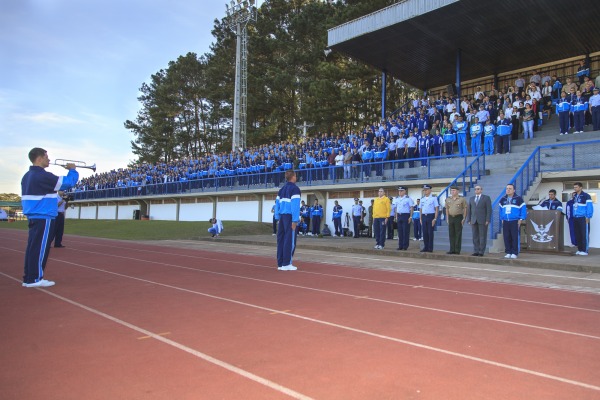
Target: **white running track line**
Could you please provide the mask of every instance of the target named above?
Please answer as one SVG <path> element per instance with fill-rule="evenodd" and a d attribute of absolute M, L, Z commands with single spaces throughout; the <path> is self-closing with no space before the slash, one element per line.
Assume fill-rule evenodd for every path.
<path fill-rule="evenodd" d="M 276 312 L 279 314 L 311 322 L 344 330 L 423 349 L 472 361 L 548 379 L 596 391 L 600 391 L 600 386 L 597 386 L 561 377 L 498 362 L 426 345 L 368 331 L 300 315 L 293 313 L 270 308 L 210 294 L 131 276 L 71 262 L 66 262 L 72 265 L 138 281 L 210 298 L 261 310 L 271 313 Z M 173 345 L 170 340 L 143 329 L 139 328 L 101 312 L 54 294 L 46 289 L 37 289 L 92 312 L 114 321 L 169 344 Z M 18 282 L 17 279 L 0 272 L 3 275 Z"/>
<path fill-rule="evenodd" d="M 543 302 L 500 296 L 489 295 L 478 293 L 462 291 L 458 290 L 444 289 L 421 285 L 414 285 L 353 277 L 349 276 L 300 270 L 299 273 L 303 273 L 355 280 L 399 286 L 446 292 L 490 298 L 541 305 L 600 313 L 600 309 L 593 309 Z M 200 256 L 140 249 L 125 247 L 116 247 L 120 249 L 129 250 L 147 253 L 155 253 L 165 255 L 171 255 L 180 257 L 224 262 L 258 267 L 263 268 L 274 268 L 260 264 L 256 264 L 247 262 Z M 539 288 L 535 286 L 502 282 L 487 281 L 483 281 L 476 279 L 462 278 L 442 276 L 441 278 L 457 280 L 457 279 L 494 284 Z M 565 291 L 571 293 L 577 293 L 581 294 L 583 292 L 551 288 L 541 288 L 545 290 L 554 290 Z M 73 249 L 73 250 L 95 254 L 101 254 L 87 250 Z M 310 263 L 316 263 L 330 265 L 332 263 L 314 261 Z M 585 292 L 584 294 L 595 296 L 594 293 Z M 422 275 L 417 273 L 409 272 L 412 275 Z M 100 253 L 106 255 L 105 253 Z M 433 276 L 438 277 L 438 275 Z"/>
<path fill-rule="evenodd" d="M 201 359 L 230 371 L 241 376 L 261 384 L 269 388 L 287 395 L 295 399 L 308 400 L 312 400 L 312 398 L 297 392 L 272 381 L 261 377 L 250 372 L 220 360 L 182 344 L 164 337 L 159 334 L 154 333 L 145 329 L 122 320 L 98 310 L 62 296 L 42 288 L 35 288 L 47 294 L 63 301 L 133 330 L 155 339 L 175 348 L 181 350 Z M 0 274 L 10 279 L 20 282 L 21 281 L 0 271 Z"/>
<path fill-rule="evenodd" d="M 364 300 L 384 303 L 448 314 L 500 323 L 528 328 L 541 330 L 570 335 L 588 338 L 596 340 L 600 340 L 599 336 L 591 335 L 541 326 L 477 315 L 412 304 L 376 298 L 377 297 L 365 297 Z M 141 259 L 133 257 L 115 255 L 84 250 L 75 250 L 81 252 L 130 260 L 176 268 L 217 275 L 265 283 L 330 294 L 341 296 L 356 298 L 357 294 L 352 294 L 291 284 L 281 282 L 262 279 L 226 273 L 201 269 L 184 266 L 180 265 Z M 94 268 L 85 266 L 65 260 L 55 259 L 63 263 L 81 266 L 88 268 Z M 230 263 L 235 263 L 254 266 L 254 264 L 233 261 Z M 216 261 L 230 261 L 214 259 Z M 13 251 L 22 253 L 21 251 L 13 250 Z M 412 286 L 416 288 L 420 288 L 420 286 Z M 301 269 L 298 273 L 302 273 Z M 594 309 L 590 311 L 596 312 Z"/>

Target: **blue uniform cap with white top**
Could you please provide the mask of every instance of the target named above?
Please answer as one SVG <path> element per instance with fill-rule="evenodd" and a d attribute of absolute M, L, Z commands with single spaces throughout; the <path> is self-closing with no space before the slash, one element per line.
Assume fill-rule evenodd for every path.
<path fill-rule="evenodd" d="M 593 91 L 599 91 L 600 89 L 600 88 L 596 87 L 595 88 L 594 86 Z"/>
<path fill-rule="evenodd" d="M 423 184 L 423 189 L 432 189 L 432 186 L 431 186 L 427 184 L 425 184 L 424 186 Z"/>
<path fill-rule="evenodd" d="M 398 190 L 402 190 L 406 191 L 407 189 L 407 188 L 403 186 L 399 186 L 398 189 Z"/>

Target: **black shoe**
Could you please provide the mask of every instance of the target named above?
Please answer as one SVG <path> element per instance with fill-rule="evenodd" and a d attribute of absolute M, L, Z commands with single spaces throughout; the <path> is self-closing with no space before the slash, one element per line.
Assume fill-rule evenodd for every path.
<path fill-rule="evenodd" d="M 395 250 L 403 250 L 403 249 L 399 247 Z"/>
<path fill-rule="evenodd" d="M 420 252 L 428 252 L 428 250 L 422 249 L 424 250 L 420 250 Z"/>
<path fill-rule="evenodd" d="M 482 257 L 485 255 L 483 253 L 479 253 L 478 256 Z"/>
<path fill-rule="evenodd" d="M 449 251 L 445 253 L 450 255 L 451 254 L 456 254 L 454 252 L 450 251 Z"/>
<path fill-rule="evenodd" d="M 473 253 L 472 256 L 480 256 L 480 254 L 478 253 Z"/>
<path fill-rule="evenodd" d="M 58 248 L 63 248 L 67 246 L 62 245 L 56 245 L 53 247 Z"/>
<path fill-rule="evenodd" d="M 460 255 L 460 252 L 456 252 L 453 254 L 457 255 Z"/>

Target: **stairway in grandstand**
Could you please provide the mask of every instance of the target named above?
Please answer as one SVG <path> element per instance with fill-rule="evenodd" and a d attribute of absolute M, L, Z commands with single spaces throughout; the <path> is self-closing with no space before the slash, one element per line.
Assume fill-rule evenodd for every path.
<path fill-rule="evenodd" d="M 486 173 L 478 182 L 483 188 L 485 194 L 489 195 L 493 201 L 504 191 L 507 184 L 526 161 L 537 146 L 596 140 L 600 140 L 600 131 L 591 131 L 591 126 L 586 127 L 586 132 L 578 134 L 559 135 L 558 117 L 554 116 L 551 120 L 544 119 L 541 129 L 534 133 L 534 139 L 526 141 L 522 139 L 511 142 L 511 154 L 499 154 L 486 157 Z M 447 224 L 444 220 L 442 224 L 436 228 L 435 239 L 435 250 L 444 251 L 449 250 L 449 242 Z M 473 253 L 472 234 L 470 226 L 464 225 L 461 254 L 469 254 Z M 564 169 L 567 160 L 546 155 L 541 162 L 547 166 L 556 165 L 557 169 Z M 473 187 L 466 187 L 467 198 L 473 196 L 474 192 Z M 488 248 L 492 245 L 492 241 L 488 240 Z M 447 164 L 444 168 L 452 168 L 453 166 Z M 589 157 L 595 157 L 591 153 Z"/>

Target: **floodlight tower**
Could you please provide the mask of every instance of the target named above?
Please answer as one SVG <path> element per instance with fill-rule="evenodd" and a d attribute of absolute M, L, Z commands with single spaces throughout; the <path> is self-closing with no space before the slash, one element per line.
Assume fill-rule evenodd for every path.
<path fill-rule="evenodd" d="M 248 42 L 247 25 L 251 22 L 256 21 L 257 10 L 255 4 L 255 0 L 236 0 L 238 1 L 231 0 L 229 4 L 226 4 L 226 22 L 231 30 L 235 33 L 237 38 L 236 49 L 235 85 L 234 102 L 233 129 L 232 150 L 235 151 L 246 147 L 246 132 L 247 102 L 247 60 L 248 56 L 247 47 Z"/>

